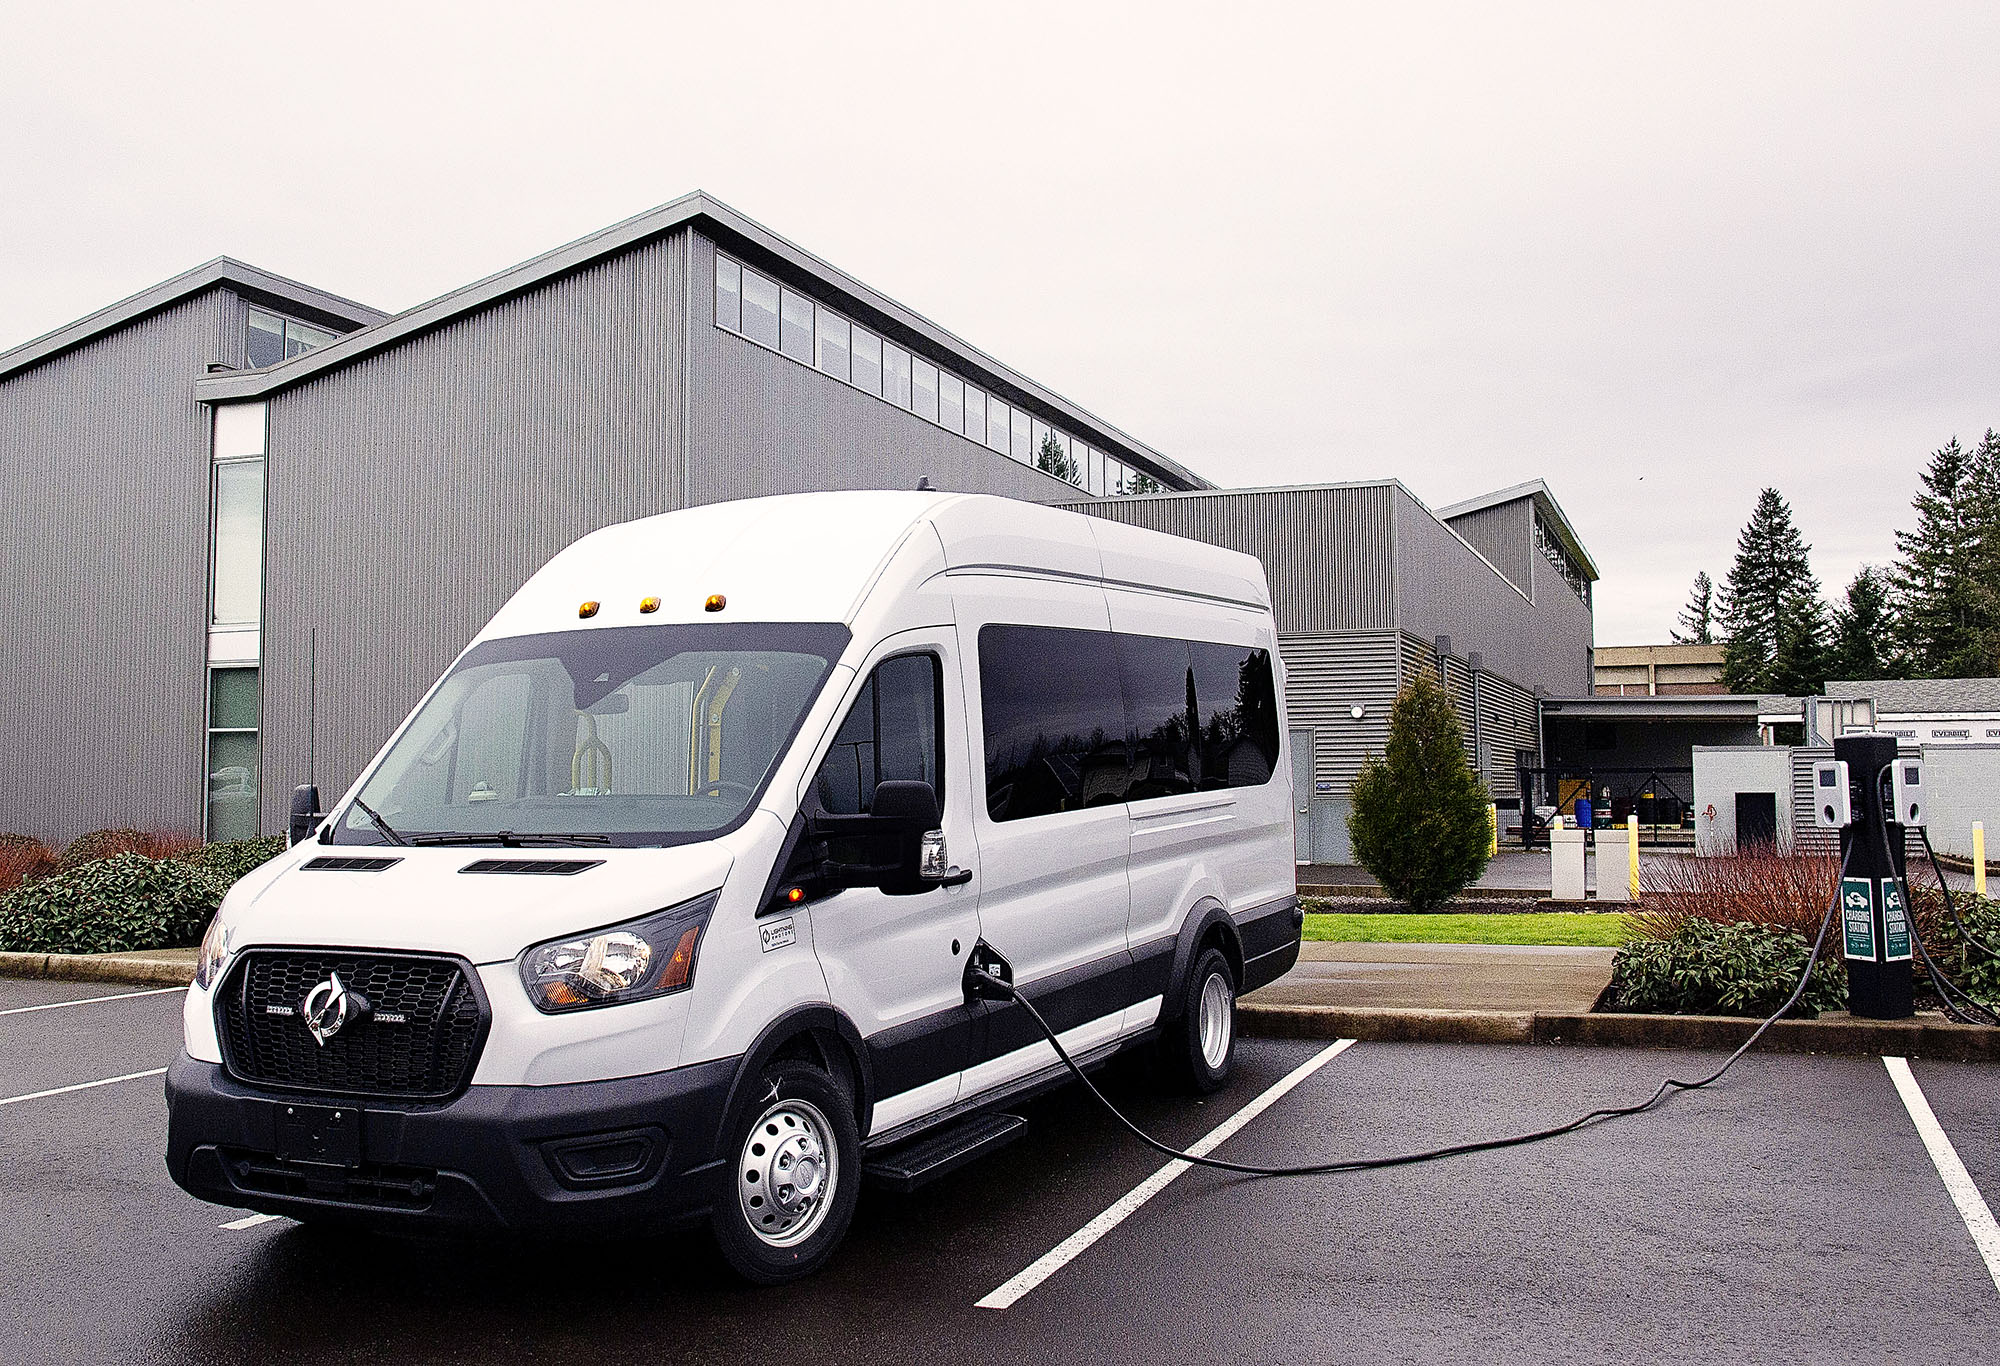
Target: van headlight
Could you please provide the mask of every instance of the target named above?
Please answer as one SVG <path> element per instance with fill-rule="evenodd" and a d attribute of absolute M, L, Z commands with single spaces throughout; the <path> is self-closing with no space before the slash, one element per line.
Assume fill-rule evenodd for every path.
<path fill-rule="evenodd" d="M 551 1013 L 648 998 L 686 989 L 691 985 L 700 937 L 719 897 L 719 891 L 654 913 L 638 920 L 535 946 L 523 953 L 518 967 L 530 1001 L 541 1011 Z"/>
<path fill-rule="evenodd" d="M 197 989 L 207 991 L 219 981 L 233 954 L 233 927 L 225 926 L 219 911 L 209 925 L 198 950 L 193 984 Z"/>

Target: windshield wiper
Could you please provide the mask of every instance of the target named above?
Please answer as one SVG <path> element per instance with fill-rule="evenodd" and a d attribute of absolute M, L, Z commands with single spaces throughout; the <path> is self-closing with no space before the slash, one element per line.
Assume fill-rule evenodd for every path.
<path fill-rule="evenodd" d="M 489 833 L 479 832 L 427 832 L 411 834 L 404 843 L 421 846 L 447 846 L 497 844 L 502 847 L 515 848 L 531 845 L 610 845 L 609 835 L 591 833 L 521 832 L 502 831 Z"/>
<path fill-rule="evenodd" d="M 352 803 L 363 812 L 394 845 L 407 845 L 412 842 L 400 834 L 381 816 L 357 796 Z"/>

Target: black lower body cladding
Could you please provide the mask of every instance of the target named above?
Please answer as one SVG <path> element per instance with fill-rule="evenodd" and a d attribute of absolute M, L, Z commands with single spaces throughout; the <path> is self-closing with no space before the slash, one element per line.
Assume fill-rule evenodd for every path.
<path fill-rule="evenodd" d="M 738 1059 L 723 1059 L 633 1078 L 550 1086 L 474 1086 L 446 1104 L 418 1105 L 279 1093 L 243 1086 L 215 1065 L 182 1054 L 167 1071 L 168 1169 L 175 1182 L 201 1199 L 266 1213 L 364 1223 L 387 1230 L 476 1232 L 496 1229 L 560 1233 L 651 1232 L 694 1224 L 704 1216 L 713 1197 L 714 1144 Z M 360 1132 L 319 1151 L 302 1154 L 300 1132 L 335 1109 Z"/>

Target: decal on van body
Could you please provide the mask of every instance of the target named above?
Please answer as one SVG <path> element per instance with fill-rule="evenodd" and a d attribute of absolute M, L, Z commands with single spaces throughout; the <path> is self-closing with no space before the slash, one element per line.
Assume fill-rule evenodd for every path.
<path fill-rule="evenodd" d="M 761 952 L 768 952 L 794 944 L 796 940 L 796 932 L 793 918 L 789 917 L 780 920 L 766 923 L 759 926 Z"/>

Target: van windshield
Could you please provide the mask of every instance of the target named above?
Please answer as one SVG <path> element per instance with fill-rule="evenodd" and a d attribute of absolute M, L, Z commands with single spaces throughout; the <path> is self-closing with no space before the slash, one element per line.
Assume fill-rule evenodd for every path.
<path fill-rule="evenodd" d="M 347 844 L 509 841 L 647 846 L 693 842 L 732 829 L 752 807 L 850 637 L 844 626 L 707 623 L 576 630 L 483 642 L 461 659 L 419 710 L 339 819 L 333 842 Z"/>

